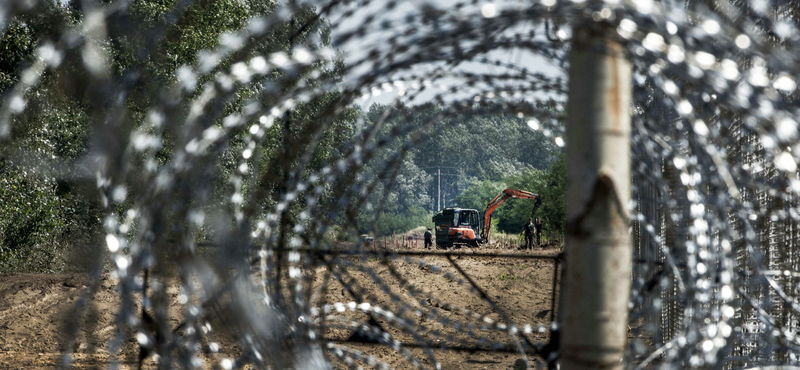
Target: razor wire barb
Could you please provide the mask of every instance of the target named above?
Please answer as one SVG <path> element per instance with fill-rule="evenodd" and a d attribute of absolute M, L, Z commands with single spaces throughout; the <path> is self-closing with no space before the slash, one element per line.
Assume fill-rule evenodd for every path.
<path fill-rule="evenodd" d="M 541 58 L 558 74 L 566 70 L 571 24 L 613 25 L 634 66 L 632 231 L 636 263 L 630 300 L 631 338 L 625 362 L 635 368 L 741 368 L 773 364 L 797 364 L 799 225 L 797 77 L 800 71 L 797 3 L 778 1 L 765 5 L 756 2 L 558 1 L 513 2 L 457 1 L 444 5 L 374 0 L 273 3 L 196 56 L 193 63 L 174 67 L 168 77 L 152 75 L 147 65 L 165 44 L 181 44 L 168 29 L 192 12 L 195 1 L 179 1 L 161 17 L 144 24 L 134 21 L 137 2 L 13 0 L 0 4 L 0 31 L 19 26 L 13 19 L 52 6 L 72 6 L 80 17 L 62 24 L 36 45 L 33 58 L 22 63 L 0 103 L 0 139 L 9 158 L 26 158 L 26 148 L 15 145 L 19 128 L 47 113 L 47 107 L 28 104 L 48 88 L 48 79 L 64 78 L 86 96 L 94 145 L 78 162 L 57 165 L 33 155 L 30 168 L 71 167 L 83 178 L 93 178 L 103 212 L 103 246 L 94 254 L 93 283 L 78 302 L 78 313 L 92 301 L 108 258 L 121 301 L 109 353 L 116 355 L 132 331 L 143 349 L 160 357 L 159 367 L 200 368 L 207 360 L 222 368 L 316 368 L 390 365 L 324 335 L 333 328 L 358 330 L 418 368 L 440 368 L 431 338 L 443 339 L 445 348 L 514 350 L 531 366 L 528 356 L 540 350 L 526 335 L 557 328 L 556 322 L 538 328 L 506 318 L 495 320 L 460 306 L 448 317 L 426 302 L 453 306 L 410 284 L 391 264 L 401 256 L 445 257 L 463 274 L 463 279 L 432 265 L 430 270 L 492 302 L 453 260 L 454 255 L 489 258 L 487 252 L 462 253 L 342 250 L 326 234 L 337 226 L 356 236 L 361 229 L 375 230 L 376 218 L 362 226 L 356 216 L 361 210 L 381 211 L 408 150 L 455 115 L 478 116 L 501 110 L 514 114 L 564 147 L 563 108 L 541 109 L 547 97 L 563 103 L 567 89 L 564 79 L 533 71 L 528 59 Z M 409 104 L 426 98 L 442 107 L 435 117 L 421 125 L 382 130 L 397 104 Z M 397 94 L 384 113 L 357 132 L 337 132 L 353 107 L 389 91 Z M 167 268 L 178 272 L 185 320 L 177 328 L 170 326 L 163 282 L 156 277 Z M 125 71 L 114 71 L 109 49 L 126 34 L 141 40 Z M 220 316 L 240 349 L 212 347 L 210 316 Z M 316 152 L 331 134 L 347 135 L 346 144 L 318 169 L 313 164 Z M 313 123 L 291 133 L 287 119 L 312 101 L 323 104 Z M 354 273 L 367 275 L 392 302 L 383 308 L 357 284 Z M 219 264 L 208 264 L 199 253 L 196 235 L 212 236 Z M 346 287 L 354 302 L 326 302 L 324 292 L 332 282 Z M 291 49 L 275 51 L 261 47 L 290 25 Z M 286 135 L 273 156 L 263 164 L 258 154 L 279 128 Z M 225 205 L 212 214 L 204 206 L 220 183 L 225 184 Z M 70 344 L 81 328 L 78 321 L 68 326 L 64 367 L 70 367 Z M 386 278 L 359 260 L 378 256 L 393 278 Z M 493 52 L 518 51 L 527 61 L 501 62 Z M 408 138 L 393 155 L 379 156 L 396 138 Z M 376 178 L 360 177 L 366 165 L 381 169 Z M 339 49 L 362 51 L 344 64 Z M 388 18 L 386 10 L 409 9 L 406 17 Z M 233 170 L 220 172 L 214 162 L 225 157 Z M 505 253 L 494 258 L 556 258 Z M 324 267 L 322 287 L 312 284 L 318 267 Z M 373 205 L 366 197 L 382 188 L 385 194 Z M 463 68 L 469 62 L 498 70 Z M 143 271 L 153 271 L 152 283 L 142 279 Z M 206 353 L 226 353 L 213 360 Z"/>

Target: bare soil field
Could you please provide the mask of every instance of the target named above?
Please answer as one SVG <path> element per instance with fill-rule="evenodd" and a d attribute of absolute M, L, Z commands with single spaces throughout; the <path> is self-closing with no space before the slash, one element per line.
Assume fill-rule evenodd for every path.
<path fill-rule="evenodd" d="M 374 360 L 399 369 L 416 368 L 402 353 L 418 359 L 423 368 L 432 368 L 432 358 L 441 363 L 442 369 L 514 369 L 522 355 L 512 352 L 521 336 L 508 334 L 514 329 L 502 325 L 508 320 L 518 325 L 521 333 L 528 324 L 533 331 L 526 336 L 531 343 L 545 344 L 549 335 L 543 328 L 550 323 L 554 261 L 549 259 L 489 258 L 464 255 L 448 260 L 445 256 L 403 257 L 388 261 L 371 258 L 348 257 L 335 260 L 337 273 L 329 274 L 326 266 L 307 272 L 315 287 L 324 292 L 317 297 L 316 303 L 320 310 L 317 320 L 324 318 L 325 327 L 322 334 L 328 345 L 345 353 L 362 353 L 374 356 Z M 16 274 L 0 276 L 0 369 L 25 369 L 56 368 L 62 361 L 64 318 L 74 315 L 76 303 L 86 291 L 88 279 L 82 274 Z M 116 282 L 105 274 L 85 315 L 78 339 L 72 345 L 72 364 L 75 369 L 105 368 L 111 361 L 109 344 L 116 333 L 115 319 L 120 303 Z M 134 333 L 122 333 L 123 342 L 117 356 L 121 369 L 135 369 L 138 361 L 138 350 Z M 370 342 L 368 335 L 358 333 L 354 321 L 364 322 L 371 319 L 391 335 L 393 347 Z M 559 245 L 531 251 L 519 251 L 512 249 L 462 249 L 455 252 L 480 252 L 547 255 L 554 256 L 562 251 Z M 182 321 L 183 309 L 178 302 L 179 287 L 175 284 L 165 290 L 171 303 L 170 321 L 176 326 Z M 223 335 L 218 340 L 223 349 L 218 353 L 205 352 L 204 360 L 218 360 L 236 355 L 235 343 Z M 351 303 L 371 302 L 372 311 L 340 309 Z M 346 363 L 330 355 L 335 368 L 348 368 Z M 415 330 L 404 330 L 396 318 L 401 318 Z M 156 368 L 151 356 L 145 362 L 145 368 Z M 502 344 L 506 352 L 489 351 Z M 368 362 L 356 362 L 366 368 L 370 367 Z M 418 247 L 397 251 L 422 250 Z M 422 349 L 429 346 L 433 348 L 432 352 Z M 330 312 L 323 313 L 326 304 Z"/>

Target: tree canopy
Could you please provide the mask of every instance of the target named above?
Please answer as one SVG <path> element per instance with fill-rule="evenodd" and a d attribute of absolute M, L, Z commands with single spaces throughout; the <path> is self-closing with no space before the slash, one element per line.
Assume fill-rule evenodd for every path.
<path fill-rule="evenodd" d="M 82 94 L 91 79 L 76 63 L 82 63 L 81 56 L 67 54 L 57 72 L 45 71 L 37 88 L 26 94 L 27 106 L 23 114 L 15 118 L 11 141 L 4 144 L 0 158 L 0 271 L 51 271 L 80 266 L 90 247 L 101 242 L 102 223 L 101 200 L 96 198 L 94 174 L 87 171 L 96 147 L 111 144 L 91 135 L 91 128 L 104 111 L 103 97 Z M 145 137 L 152 130 L 148 108 L 160 98 L 165 86 L 175 83 L 181 67 L 197 65 L 204 51 L 218 46 L 236 31 L 244 29 L 253 17 L 272 13 L 277 3 L 233 0 L 192 2 L 185 10 L 179 1 L 144 0 L 131 3 L 129 11 L 119 15 L 115 27 L 109 27 L 108 42 L 101 46 L 110 59 L 110 79 L 119 86 L 127 86 L 123 116 L 130 134 Z M 88 42 L 88 36 L 82 33 L 83 20 L 82 5 L 79 1 L 45 0 L 36 12 L 16 14 L 0 36 L 0 94 L 7 95 L 23 71 L 35 62 L 34 48 L 45 44 L 63 42 L 56 37 L 65 29 L 73 29 L 80 42 Z M 328 26 L 312 6 L 297 10 L 293 20 L 254 41 L 256 45 L 247 51 L 253 54 L 287 51 L 295 44 L 312 50 L 329 43 Z M 268 166 L 276 151 L 291 144 L 294 137 L 327 115 L 329 107 L 338 101 L 340 93 L 333 91 L 296 106 L 282 123 L 272 126 L 258 161 Z M 321 139 L 308 165 L 308 170 L 319 169 L 351 135 L 356 109 L 351 109 L 337 117 Z M 247 100 L 257 96 L 265 81 L 280 78 L 283 71 L 274 70 L 262 80 L 240 87 L 221 109 L 228 113 L 242 110 Z M 217 171 L 228 174 L 241 170 L 229 150 L 215 158 Z M 310 83 L 336 82 L 340 77 L 341 64 L 309 78 Z M 220 180 L 206 208 L 217 209 L 231 184 Z M 160 158 L 166 161 L 173 149 L 171 140 L 180 132 L 164 132 Z M 217 69 L 228 68 L 237 54 L 218 62 Z M 230 146 L 244 146 L 243 139 L 232 138 Z M 291 71 L 301 78 L 309 73 L 308 69 Z M 288 163 L 275 169 L 281 174 L 294 164 Z M 126 189 L 128 198 L 135 197 L 137 189 Z M 134 162 L 143 170 L 148 163 Z M 276 195 L 281 189 L 271 188 Z"/>
<path fill-rule="evenodd" d="M 489 201 L 507 187 L 516 188 L 542 194 L 546 191 L 564 190 L 564 175 L 550 172 L 563 170 L 560 148 L 541 131 L 531 130 L 523 120 L 507 113 L 466 110 L 458 113 L 445 112 L 437 104 L 429 103 L 416 106 L 393 106 L 372 105 L 365 114 L 364 120 L 374 122 L 386 113 L 389 117 L 381 129 L 382 135 L 407 130 L 415 133 L 423 129 L 424 135 L 411 134 L 401 135 L 390 144 L 390 149 L 383 153 L 384 159 L 405 149 L 405 157 L 389 192 L 376 192 L 370 201 L 376 205 L 382 195 L 387 197 L 376 232 L 382 234 L 405 231 L 418 226 L 429 225 L 432 214 L 439 211 L 437 197 L 441 190 L 441 207 L 455 207 L 472 208 L 483 211 Z M 501 231 L 519 232 L 528 216 L 521 213 L 521 209 L 510 203 L 498 210 L 495 218 Z M 554 203 L 545 207 L 548 217 L 554 217 L 550 230 L 563 230 L 563 220 L 555 221 L 554 208 L 563 207 L 563 199 L 553 194 Z M 367 167 L 367 177 L 379 175 L 379 169 Z M 553 164 L 561 163 L 560 167 Z"/>
<path fill-rule="evenodd" d="M 366 111 L 354 105 L 331 114 L 343 97 L 337 88 L 329 91 L 297 105 L 267 130 L 258 148 L 251 148 L 257 165 L 243 168 L 235 155 L 248 148 L 243 134 L 234 135 L 214 159 L 214 190 L 203 205 L 211 214 L 231 206 L 229 191 L 234 186 L 246 197 L 256 191 L 265 191 L 271 196 L 261 197 L 263 210 L 276 205 L 290 171 L 303 163 L 305 175 L 330 164 L 333 159 L 352 149 L 345 146 L 354 137 L 372 135 L 378 141 L 388 141 L 353 181 L 370 185 L 373 192 L 362 200 L 352 199 L 351 215 L 365 232 L 372 231 L 380 235 L 404 231 L 427 224 L 439 205 L 481 208 L 506 185 L 541 193 L 555 187 L 548 179 L 564 181 L 549 170 L 561 151 L 544 132 L 530 129 L 522 119 L 509 113 L 471 109 L 447 112 L 435 102 L 414 106 L 370 106 Z M 106 200 L 97 198 L 94 152 L 115 141 L 92 134 L 92 127 L 103 122 L 111 95 L 85 95 L 91 80 L 78 49 L 69 49 L 58 69 L 44 71 L 39 85 L 26 94 L 26 110 L 14 120 L 12 140 L 3 145 L 0 171 L 0 271 L 31 270 L 52 271 L 81 266 L 94 245 L 102 242 L 103 205 Z M 230 0 L 191 2 L 186 9 L 181 1 L 144 0 L 131 3 L 129 11 L 117 15 L 100 50 L 108 56 L 108 85 L 124 86 L 124 111 L 115 113 L 120 116 L 119 134 L 146 139 L 156 128 L 159 114 L 149 109 L 163 97 L 164 88 L 179 83 L 179 75 L 204 67 L 209 59 L 217 63 L 193 85 L 181 87 L 188 90 L 187 101 L 174 105 L 179 117 L 189 114 L 190 100 L 199 97 L 201 83 L 212 78 L 214 70 L 230 69 L 234 60 L 302 47 L 313 50 L 330 45 L 329 25 L 312 6 L 296 10 L 293 18 L 252 41 L 253 45 L 217 61 L 207 50 L 238 42 L 232 34 L 248 27 L 251 18 L 276 12 L 276 3 Z M 3 31 L 0 52 L 0 93 L 9 94 L 23 70 L 35 63 L 37 46 L 62 42 L 58 32 L 73 29 L 78 44 L 92 41 L 85 32 L 82 3 L 44 0 L 43 12 L 15 14 Z M 308 84 L 336 84 L 341 78 L 345 65 L 340 61 L 331 66 L 314 65 L 292 70 L 272 69 L 263 79 L 238 83 L 231 96 L 222 99 L 214 109 L 226 115 L 244 110 L 248 102 L 259 99 L 267 84 L 289 75 Z M 172 127 L 159 135 L 157 164 L 135 159 L 130 162 L 141 174 L 154 165 L 164 166 L 172 157 L 181 128 Z M 523 208 L 510 204 L 498 211 L 499 230 L 514 232 L 518 228 Z M 318 123 L 333 118 L 309 158 L 303 159 L 301 141 L 313 135 Z M 301 199 L 285 215 L 295 219 L 304 205 Z M 141 196 L 135 188 L 116 193 L 123 199 Z M 238 183 L 230 183 L 231 174 L 243 174 Z M 220 118 L 212 118 L 208 124 L 222 126 Z M 556 109 L 557 103 L 552 101 L 541 109 Z M 117 204 L 118 212 L 128 209 L 125 202 Z"/>

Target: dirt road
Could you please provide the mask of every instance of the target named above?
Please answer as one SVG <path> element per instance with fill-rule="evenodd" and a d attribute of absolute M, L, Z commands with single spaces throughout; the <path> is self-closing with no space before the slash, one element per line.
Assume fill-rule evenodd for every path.
<path fill-rule="evenodd" d="M 521 356 L 517 353 L 484 351 L 475 348 L 489 349 L 500 344 L 512 347 L 519 336 L 507 334 L 511 328 L 503 327 L 504 317 L 519 325 L 520 332 L 529 324 L 532 332 L 526 336 L 532 342 L 547 342 L 548 333 L 539 333 L 540 326 L 549 324 L 552 294 L 553 262 L 549 260 L 462 257 L 454 258 L 455 265 L 439 255 L 420 258 L 398 259 L 386 264 L 376 259 L 339 261 L 339 266 L 346 266 L 338 276 L 348 283 L 346 287 L 329 275 L 326 292 L 316 303 L 322 308 L 327 303 L 331 309 L 324 334 L 330 345 L 343 351 L 359 351 L 370 354 L 394 368 L 415 368 L 401 353 L 406 350 L 426 368 L 431 368 L 432 358 L 441 363 L 443 369 L 512 369 Z M 73 315 L 75 305 L 85 291 L 88 279 L 79 274 L 17 274 L 0 276 L 0 369 L 20 369 L 53 368 L 62 360 L 64 319 Z M 115 316 L 120 303 L 115 280 L 107 276 L 100 282 L 77 341 L 72 345 L 74 369 L 104 368 L 109 362 L 109 342 L 116 333 Z M 334 303 L 365 302 L 404 317 L 415 329 L 413 334 L 386 317 L 372 313 L 372 317 L 398 342 L 399 351 L 383 345 L 363 343 L 364 336 L 354 335 L 357 331 L 343 324 L 353 320 L 367 321 L 370 316 L 357 310 L 336 315 Z M 122 333 L 124 340 L 118 358 L 122 369 L 136 367 L 138 352 L 133 333 Z M 314 285 L 319 288 L 326 279 L 327 267 L 320 267 L 313 272 Z M 177 308 L 179 287 L 171 286 L 166 289 L 170 300 Z M 427 354 L 418 346 L 422 341 L 434 347 L 447 346 Z M 176 326 L 182 318 L 180 309 L 173 309 L 172 323 Z M 561 251 L 558 247 L 535 251 L 555 256 Z M 207 353 L 204 360 L 220 360 L 224 354 Z M 455 264 L 471 278 L 477 289 L 461 275 Z M 336 368 L 346 368 L 346 364 L 332 357 Z M 147 358 L 145 367 L 154 368 L 153 358 Z M 522 252 L 494 249 L 489 252 Z"/>

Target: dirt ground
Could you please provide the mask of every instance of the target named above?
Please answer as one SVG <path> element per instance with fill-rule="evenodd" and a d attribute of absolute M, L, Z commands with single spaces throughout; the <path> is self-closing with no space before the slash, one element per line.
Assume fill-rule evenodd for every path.
<path fill-rule="evenodd" d="M 397 258 L 387 263 L 372 257 L 365 260 L 354 257 L 335 260 L 339 277 L 348 284 L 343 286 L 324 266 L 308 272 L 316 287 L 327 286 L 315 303 L 321 308 L 328 304 L 332 312 L 317 316 L 318 321 L 325 317 L 324 338 L 335 351 L 368 354 L 393 368 L 404 369 L 416 367 L 403 354 L 413 357 L 423 368 L 432 368 L 432 358 L 441 363 L 442 369 L 512 369 L 521 357 L 518 353 L 487 351 L 494 346 L 502 345 L 512 349 L 518 335 L 510 335 L 508 327 L 497 326 L 504 316 L 523 331 L 528 324 L 533 331 L 526 337 L 533 343 L 547 343 L 548 333 L 538 332 L 550 323 L 554 261 L 546 259 L 455 257 L 452 263 L 442 256 Z M 0 276 L 0 369 L 23 369 L 54 368 L 61 362 L 66 319 L 74 314 L 74 307 L 86 290 L 87 278 L 80 274 L 16 274 Z M 72 365 L 78 369 L 105 368 L 110 363 L 109 344 L 116 333 L 115 318 L 120 303 L 115 280 L 105 275 L 95 295 L 77 340 L 72 345 Z M 366 322 L 371 317 L 360 310 L 337 312 L 335 303 L 346 305 L 350 302 L 370 302 L 372 319 L 391 335 L 395 347 L 370 343 L 351 326 L 351 321 Z M 121 369 L 136 369 L 138 356 L 134 333 L 123 333 L 124 340 L 118 357 Z M 552 245 L 532 252 L 512 249 L 466 249 L 456 251 L 547 255 L 555 256 L 562 250 L 559 246 Z M 178 306 L 178 284 L 166 288 L 171 305 Z M 348 364 L 332 354 L 328 356 L 336 368 L 347 368 Z M 173 309 L 170 319 L 174 326 L 181 321 L 180 309 Z M 206 353 L 206 363 L 221 359 L 222 354 Z M 479 289 L 475 289 L 457 270 L 456 265 L 465 272 Z M 425 353 L 419 344 L 424 342 L 436 349 L 431 353 Z M 405 330 L 396 319 L 399 315 L 414 331 Z M 154 368 L 153 358 L 147 358 L 145 368 Z M 365 360 L 356 364 L 369 368 L 370 363 Z M 387 320 L 386 309 L 397 315 Z M 398 250 L 422 250 L 418 247 Z"/>

